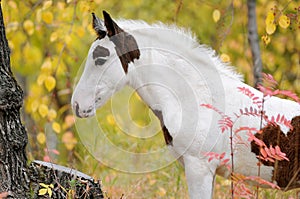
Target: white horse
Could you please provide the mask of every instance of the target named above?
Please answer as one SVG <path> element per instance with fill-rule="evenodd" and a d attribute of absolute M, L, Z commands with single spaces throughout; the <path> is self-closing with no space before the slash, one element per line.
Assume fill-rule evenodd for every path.
<path fill-rule="evenodd" d="M 104 11 L 104 22 L 93 14 L 93 25 L 98 37 L 92 44 L 89 51 L 83 73 L 74 91 L 72 98 L 72 107 L 77 116 L 83 118 L 93 116 L 96 109 L 104 105 L 109 98 L 117 91 L 127 85 L 136 90 L 139 95 L 160 120 L 166 143 L 171 151 L 184 165 L 190 198 L 194 199 L 203 198 L 212 198 L 215 175 L 217 174 L 228 178 L 231 171 L 226 169 L 219 159 L 209 161 L 205 153 L 210 152 L 219 153 L 226 152 L 226 158 L 231 158 L 229 135 L 228 131 L 221 133 L 218 122 L 221 118 L 220 114 L 200 104 L 209 104 L 232 118 L 240 113 L 240 109 L 254 107 L 253 100 L 240 92 L 238 88 L 246 88 L 257 97 L 262 98 L 263 94 L 257 90 L 243 83 L 241 76 L 234 72 L 233 68 L 221 62 L 211 49 L 199 44 L 195 38 L 188 32 L 178 28 L 161 24 L 151 25 L 141 21 L 123 20 L 113 21 L 109 15 Z M 258 168 L 256 154 L 252 153 L 250 147 L 238 142 L 234 144 L 234 172 L 249 176 L 256 176 Z M 290 120 L 295 116 L 300 114 L 300 105 L 295 102 L 274 97 L 270 97 L 264 104 L 264 110 L 269 117 L 284 114 L 286 118 Z M 233 130 L 242 127 L 251 127 L 260 128 L 260 117 L 241 116 L 234 124 Z M 273 167 L 263 165 L 260 169 L 260 176 L 267 181 L 274 182 L 273 175 Z M 248 139 L 245 133 L 240 135 L 244 140 Z"/>

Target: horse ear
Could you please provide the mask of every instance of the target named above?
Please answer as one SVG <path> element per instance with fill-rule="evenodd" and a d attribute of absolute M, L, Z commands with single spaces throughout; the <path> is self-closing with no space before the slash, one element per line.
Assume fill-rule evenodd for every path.
<path fill-rule="evenodd" d="M 105 37 L 106 33 L 106 29 L 104 25 L 103 26 L 103 21 L 98 18 L 95 14 L 96 13 L 92 13 L 93 19 L 93 29 L 95 30 L 97 35 L 98 35 L 98 39 L 101 39 Z"/>
<path fill-rule="evenodd" d="M 134 62 L 134 59 L 139 59 L 140 55 L 140 52 L 136 41 L 134 37 L 119 27 L 112 19 L 109 14 L 105 11 L 103 11 L 104 21 L 107 30 L 107 34 L 111 41 L 115 44 L 115 48 L 118 56 L 122 64 L 124 70 L 126 74 L 128 69 L 128 65 L 130 62 Z"/>

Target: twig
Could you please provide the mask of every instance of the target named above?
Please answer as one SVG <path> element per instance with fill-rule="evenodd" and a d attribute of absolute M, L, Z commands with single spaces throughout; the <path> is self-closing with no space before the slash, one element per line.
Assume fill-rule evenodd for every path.
<path fill-rule="evenodd" d="M 175 12 L 174 21 L 176 24 L 178 16 L 183 4 L 183 0 L 177 0 L 179 1 Z"/>
<path fill-rule="evenodd" d="M 289 187 L 293 182 L 299 173 L 300 171 L 300 166 L 297 171 L 289 182 L 287 186 L 285 187 L 284 191 L 290 190 L 288 189 Z"/>
<path fill-rule="evenodd" d="M 230 148 L 231 152 L 231 195 L 232 199 L 234 199 L 234 185 L 233 180 L 232 176 L 233 178 L 234 168 L 234 161 L 233 157 L 234 159 L 233 150 L 233 131 L 231 126 L 230 133 L 230 144 L 231 150 Z"/>
<path fill-rule="evenodd" d="M 257 87 L 262 81 L 262 75 L 261 77 L 262 71 L 262 61 L 260 53 L 260 49 L 258 39 L 257 27 L 256 16 L 256 1 L 254 0 L 247 0 L 248 14 L 248 39 L 251 49 L 253 64 L 253 69 L 254 81 L 254 86 Z"/>

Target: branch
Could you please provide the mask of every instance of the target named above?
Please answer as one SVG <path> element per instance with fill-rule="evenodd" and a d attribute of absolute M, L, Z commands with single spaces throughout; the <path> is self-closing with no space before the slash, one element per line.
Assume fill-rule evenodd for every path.
<path fill-rule="evenodd" d="M 251 49 L 253 64 L 253 71 L 255 87 L 262 83 L 262 75 L 261 77 L 262 71 L 262 61 L 260 53 L 260 49 L 257 30 L 256 13 L 256 0 L 247 0 L 248 14 L 248 39 Z"/>
<path fill-rule="evenodd" d="M 96 181 L 91 177 L 83 173 L 76 170 L 51 163 L 36 160 L 31 163 L 29 167 L 29 176 L 31 183 L 31 187 L 34 192 L 36 198 L 39 190 L 43 188 L 42 184 L 49 185 L 53 185 L 52 192 L 52 198 L 100 198 L 98 199 L 104 198 L 100 183 L 99 181 Z M 48 198 L 48 194 L 43 194 L 43 197 L 40 194 L 39 198 L 44 198 Z"/>

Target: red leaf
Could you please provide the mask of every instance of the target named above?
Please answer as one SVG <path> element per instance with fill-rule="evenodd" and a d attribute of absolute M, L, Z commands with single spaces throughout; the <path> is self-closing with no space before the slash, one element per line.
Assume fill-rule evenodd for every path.
<path fill-rule="evenodd" d="M 265 147 L 264 148 L 265 151 L 269 157 L 272 157 L 272 155 L 269 148 Z"/>
<path fill-rule="evenodd" d="M 224 159 L 221 163 L 221 164 L 225 165 L 231 160 L 229 159 Z"/>
<path fill-rule="evenodd" d="M 264 148 L 260 148 L 260 154 L 264 157 L 262 158 L 266 158 L 268 156 Z"/>
<path fill-rule="evenodd" d="M 221 153 L 223 154 L 220 154 L 219 158 L 222 159 L 225 157 L 225 152 Z"/>
<path fill-rule="evenodd" d="M 270 147 L 270 151 L 272 155 L 276 155 L 275 149 L 271 146 L 273 145 L 270 145 L 269 149 Z"/>
<path fill-rule="evenodd" d="M 248 139 L 250 142 L 253 141 L 259 146 L 262 147 L 266 146 L 264 142 L 261 140 L 257 138 L 252 134 L 248 132 L 247 135 L 248 135 Z"/>

